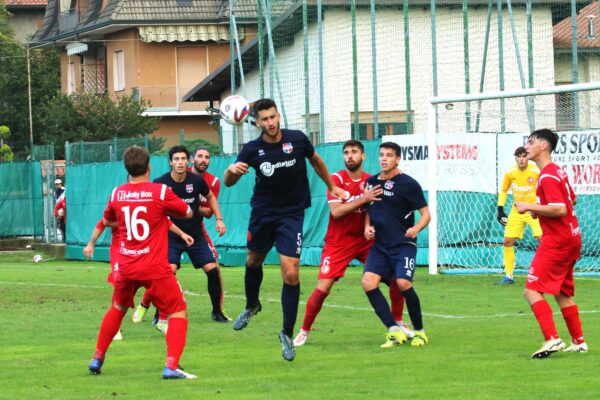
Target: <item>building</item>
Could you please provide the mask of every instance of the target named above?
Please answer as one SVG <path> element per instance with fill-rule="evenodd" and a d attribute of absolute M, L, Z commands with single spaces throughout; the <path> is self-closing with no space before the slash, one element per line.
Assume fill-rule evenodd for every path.
<path fill-rule="evenodd" d="M 309 2 L 305 44 L 303 25 L 302 2 L 298 2 L 272 24 L 275 58 L 269 61 L 267 46 L 268 36 L 264 38 L 263 69 L 259 69 L 258 37 L 249 42 L 242 52 L 247 97 L 251 101 L 263 94 L 274 97 L 285 111 L 284 126 L 308 131 L 314 143 L 342 141 L 350 138 L 355 127 L 355 99 L 358 104 L 358 138 L 368 139 L 390 134 L 425 134 L 428 129 L 427 110 L 430 96 L 455 96 L 471 93 L 554 86 L 556 77 L 554 62 L 555 50 L 552 35 L 556 8 L 568 11 L 569 1 L 551 1 L 535 2 L 529 11 L 526 1 L 513 1 L 510 12 L 505 2 L 501 2 L 503 12 L 498 15 L 496 2 L 471 0 L 465 13 L 462 8 L 463 2 L 438 2 L 435 26 L 429 1 L 412 0 L 406 16 L 399 2 L 377 1 L 375 24 L 372 28 L 369 1 L 356 1 L 356 57 L 352 48 L 352 15 L 348 4 L 335 0 L 323 1 L 322 12 L 322 46 L 320 50 L 315 2 Z M 507 99 L 502 106 L 498 100 L 455 104 L 438 112 L 440 130 L 446 132 L 528 132 L 533 122 L 538 126 L 554 126 L 556 110 L 553 95 L 530 103 L 521 99 Z M 184 97 L 190 101 L 219 100 L 229 93 L 230 64 L 226 61 Z M 243 132 L 238 134 L 238 144 L 256 134 L 244 124 Z M 236 141 L 231 139 L 229 150 L 235 151 Z M 236 135 L 223 133 L 225 138 Z M 236 69 L 238 84 L 241 77 Z"/>
<path fill-rule="evenodd" d="M 9 23 L 15 34 L 15 40 L 24 43 L 42 26 L 42 23 L 46 6 L 48 2 L 47 0 L 2 0 L 7 10 L 12 15 L 9 21 Z"/>
<path fill-rule="evenodd" d="M 212 127 L 210 114 L 206 109 L 210 102 L 182 102 L 183 95 L 230 57 L 230 38 L 228 0 L 155 0 L 143 2 L 127 0 L 49 0 L 42 26 L 31 40 L 30 47 L 59 47 L 61 51 L 61 88 L 64 93 L 84 92 L 110 96 L 116 98 L 122 95 L 131 95 L 152 103 L 144 115 L 162 117 L 160 128 L 153 134 L 167 138 L 166 146 L 180 142 L 180 130 L 184 130 L 186 139 L 202 139 L 219 143 L 218 127 Z M 242 44 L 255 36 L 256 3 L 249 0 L 239 1 L 237 36 Z"/>

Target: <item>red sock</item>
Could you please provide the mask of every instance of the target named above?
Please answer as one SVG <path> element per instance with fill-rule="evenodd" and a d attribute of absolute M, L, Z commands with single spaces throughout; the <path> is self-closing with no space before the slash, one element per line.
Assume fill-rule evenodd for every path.
<path fill-rule="evenodd" d="M 310 297 L 307 303 L 305 315 L 302 326 L 302 329 L 306 331 L 310 331 L 312 325 L 317 316 L 320 311 L 325 300 L 328 295 L 328 293 L 322 291 L 317 288 L 313 292 Z"/>
<path fill-rule="evenodd" d="M 179 365 L 179 361 L 184 349 L 186 342 L 187 329 L 188 325 L 188 320 L 185 318 L 175 317 L 169 319 L 169 325 L 166 336 L 167 350 L 167 356 L 166 367 L 172 369 L 177 369 Z"/>
<path fill-rule="evenodd" d="M 585 342 L 584 338 L 577 304 L 561 309 L 562 314 L 574 344 L 579 344 Z"/>
<path fill-rule="evenodd" d="M 145 291 L 143 296 L 142 298 L 141 305 L 146 308 L 149 308 L 151 301 L 151 300 L 148 294 L 148 291 Z"/>
<path fill-rule="evenodd" d="M 112 305 L 103 318 L 98 336 L 96 350 L 94 357 L 104 360 L 105 354 L 112 341 L 113 338 L 119 330 L 121 323 L 126 313 L 119 310 Z"/>
<path fill-rule="evenodd" d="M 404 297 L 397 286 L 396 282 L 392 282 L 389 288 L 389 293 L 391 304 L 391 310 L 395 321 L 399 321 L 403 319 Z"/>
<path fill-rule="evenodd" d="M 540 300 L 533 304 L 531 308 L 537 320 L 546 341 L 552 339 L 558 338 L 558 335 L 554 321 L 551 308 L 548 302 L 544 299 L 545 300 Z"/>

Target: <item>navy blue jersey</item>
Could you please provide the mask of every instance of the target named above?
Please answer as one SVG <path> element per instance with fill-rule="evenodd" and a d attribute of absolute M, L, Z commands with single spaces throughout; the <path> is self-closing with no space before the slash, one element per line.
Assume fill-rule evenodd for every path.
<path fill-rule="evenodd" d="M 251 201 L 251 205 L 254 210 L 271 214 L 301 214 L 305 208 L 310 207 L 310 195 L 305 158 L 310 158 L 314 153 L 314 147 L 302 131 L 282 129 L 282 140 L 277 143 L 267 143 L 260 137 L 245 144 L 237 157 L 237 161 L 246 163 L 256 171 L 256 178 L 254 192 Z"/>
<path fill-rule="evenodd" d="M 187 234 L 191 236 L 196 240 L 204 237 L 202 227 L 202 217 L 199 211 L 201 195 L 206 197 L 210 190 L 201 176 L 188 172 L 184 181 L 180 183 L 173 180 L 169 172 L 153 180 L 157 183 L 162 183 L 170 187 L 172 191 L 189 205 L 193 212 L 193 217 L 190 219 L 181 219 L 170 217 L 174 224 Z M 178 238 L 180 237 L 169 231 L 169 237 Z"/>
<path fill-rule="evenodd" d="M 399 173 L 391 179 L 383 180 L 378 179 L 379 174 L 374 175 L 367 178 L 366 184 L 369 189 L 379 184 L 384 191 L 381 197 L 381 201 L 372 203 L 366 208 L 372 224 L 375 228 L 375 242 L 388 246 L 403 243 L 416 243 L 416 239 L 407 238 L 405 235 L 407 230 L 415 224 L 415 220 L 414 211 L 427 206 L 422 189 L 418 182 L 411 177 L 403 173 Z"/>

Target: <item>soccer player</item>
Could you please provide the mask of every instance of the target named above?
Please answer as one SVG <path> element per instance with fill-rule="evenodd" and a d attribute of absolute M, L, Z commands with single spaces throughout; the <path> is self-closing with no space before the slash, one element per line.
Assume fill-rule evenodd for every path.
<path fill-rule="evenodd" d="M 202 147 L 195 150 L 193 156 L 193 166 L 191 172 L 202 177 L 217 200 L 220 192 L 220 179 L 207 171 L 210 164 L 210 152 L 205 148 Z M 210 219 L 213 215 L 213 211 L 208 205 L 204 196 L 201 200 L 200 212 L 204 218 Z M 203 223 L 202 226 L 203 232 L 211 250 L 218 264 L 218 253 Z M 227 317 L 229 319 L 220 322 L 229 322 L 232 320 Z"/>
<path fill-rule="evenodd" d="M 335 185 L 322 158 L 316 153 L 312 144 L 302 131 L 280 129 L 280 115 L 274 101 L 270 99 L 262 99 L 255 102 L 253 110 L 262 133 L 258 138 L 245 144 L 235 162 L 229 166 L 224 175 L 225 185 L 229 187 L 237 183 L 241 176 L 249 172 L 249 167 L 255 168 L 256 174 L 254 191 L 251 201 L 251 213 L 248 232 L 245 280 L 246 306 L 234 322 L 233 329 L 238 330 L 244 329 L 252 317 L 260 311 L 262 307 L 258 297 L 263 276 L 262 266 L 267 253 L 275 243 L 280 260 L 283 285 L 281 297 L 283 313 L 283 328 L 279 335 L 282 346 L 282 357 L 289 362 L 295 359 L 295 349 L 291 338 L 296 320 L 300 294 L 299 271 L 299 260 L 301 253 L 304 209 L 310 207 L 310 193 L 305 159 L 308 159 L 315 171 L 335 197 L 342 199 L 345 195 L 344 190 Z"/>
<path fill-rule="evenodd" d="M 119 234 L 118 225 L 114 222 L 109 222 L 101 218 L 95 227 L 88 243 L 83 250 L 84 256 L 90 259 L 93 259 L 95 243 L 107 226 L 111 227 L 111 244 L 109 250 L 110 271 L 107 277 L 107 282 L 112 285 L 114 284 L 114 277 L 113 275 L 115 266 L 119 252 L 121 240 Z M 185 241 L 188 246 L 193 245 L 193 238 L 182 231 L 169 220 L 169 230 L 179 236 Z M 113 340 L 123 340 L 122 332 L 119 330 Z"/>
<path fill-rule="evenodd" d="M 57 220 L 57 227 L 61 233 L 62 239 L 66 244 L 66 198 L 64 195 L 56 202 L 54 210 L 54 215 Z"/>
<path fill-rule="evenodd" d="M 182 218 L 191 218 L 193 213 L 189 206 L 172 192 L 167 186 L 149 182 L 149 155 L 146 149 L 136 146 L 131 146 L 124 151 L 123 162 L 130 176 L 130 182 L 114 188 L 103 217 L 107 222 L 116 221 L 120 234 L 120 247 L 113 273 L 114 284 L 112 305 L 104 317 L 99 331 L 95 353 L 88 367 L 91 373 L 100 374 L 106 353 L 113 338 L 119 329 L 128 307 L 132 309 L 134 296 L 139 287 L 144 286 L 148 292 L 153 303 L 167 314 L 169 321 L 169 329 L 166 336 L 167 350 L 167 359 L 163 374 L 163 379 L 191 379 L 197 377 L 184 371 L 179 368 L 179 361 L 185 345 L 188 324 L 186 306 L 181 289 L 167 259 L 167 213 Z"/>
<path fill-rule="evenodd" d="M 180 229 L 194 239 L 194 244 L 188 247 L 176 234 L 169 234 L 169 247 L 168 258 L 174 273 L 180 268 L 180 260 L 183 252 L 187 253 L 195 269 L 203 269 L 207 277 L 208 292 L 212 303 L 212 309 L 211 316 L 213 320 L 220 322 L 226 322 L 230 319 L 222 313 L 222 289 L 218 265 L 204 235 L 200 202 L 201 196 L 206 199 L 208 206 L 213 210 L 216 220 L 216 231 L 222 236 L 226 230 L 217 200 L 203 179 L 195 174 L 187 172 L 189 153 L 185 146 L 178 145 L 171 148 L 169 152 L 171 171 L 154 180 L 154 182 L 165 184 L 171 188 L 173 192 L 191 206 L 194 213 L 193 218 L 188 220 L 175 218 L 171 219 Z M 159 317 L 159 324 L 163 319 Z"/>
<path fill-rule="evenodd" d="M 558 142 L 558 134 L 548 129 L 542 129 L 532 132 L 525 146 L 529 159 L 535 161 L 540 170 L 537 191 L 538 205 L 525 202 L 516 202 L 515 206 L 519 213 L 527 212 L 539 218 L 543 233 L 541 242 L 532 261 L 527 278 L 524 294 L 541 328 L 545 341 L 541 348 L 534 353 L 531 358 L 545 358 L 558 351 L 563 350 L 569 352 L 588 352 L 588 347 L 585 342 L 577 305 L 573 297 L 575 292 L 573 274 L 574 266 L 581 253 L 581 235 L 574 209 L 576 198 L 565 171 L 552 162 L 551 154 Z M 544 293 L 553 295 L 558 304 L 572 339 L 570 346 L 565 349 L 565 345 L 558 335 L 550 305 L 544 297 Z"/>
<path fill-rule="evenodd" d="M 514 283 L 515 254 L 514 245 L 516 239 L 522 239 L 525 229 L 528 224 L 531 229 L 534 237 L 539 241 L 542 231 L 538 219 L 534 219 L 529 213 L 522 214 L 518 213 L 513 205 L 509 214 L 508 219 L 504 211 L 504 206 L 506 202 L 509 188 L 511 190 L 514 198 L 514 202 L 527 202 L 532 204 L 536 202 L 535 191 L 539 174 L 539 170 L 536 165 L 529 163 L 527 156 L 527 152 L 524 147 L 518 147 L 514 153 L 516 164 L 510 168 L 505 174 L 498 199 L 498 221 L 505 226 L 503 245 L 503 250 L 505 270 L 505 277 L 495 285 L 508 285 Z"/>
<path fill-rule="evenodd" d="M 400 145 L 387 141 L 379 146 L 379 161 L 381 172 L 368 178 L 366 182 L 368 190 L 379 186 L 383 188 L 383 194 L 379 202 L 374 202 L 367 206 L 367 213 L 364 232 L 367 239 L 374 239 L 374 243 L 367 258 L 362 281 L 363 288 L 376 314 L 387 328 L 386 341 L 381 347 L 388 348 L 404 343 L 408 336 L 403 332 L 394 319 L 389 306 L 378 285 L 381 281 L 391 284 L 396 284 L 404 296 L 409 315 L 415 331 L 411 345 L 419 348 L 429 342 L 423 327 L 420 300 L 412 285 L 415 269 L 415 262 L 417 249 L 416 242 L 417 234 L 429 224 L 431 217 L 422 189 L 418 182 L 398 169 L 401 152 Z M 416 225 L 414 212 L 418 210 L 421 216 Z"/>
<path fill-rule="evenodd" d="M 346 195 L 342 200 L 335 198 L 329 191 L 327 197 L 330 209 L 329 223 L 325 238 L 325 245 L 322 252 L 317 286 L 311 295 L 307 303 L 302 328 L 294 340 L 294 345 L 298 348 L 306 343 L 311 327 L 332 287 L 336 281 L 343 277 L 350 262 L 356 258 L 364 264 L 373 241 L 365 239 L 364 234 L 365 211 L 364 205 L 377 201 L 381 201 L 382 190 L 380 186 L 365 190 L 365 181 L 370 175 L 362 170 L 362 164 L 366 157 L 363 144 L 359 141 L 349 140 L 343 144 L 343 156 L 346 169 L 332 174 L 332 179 L 337 186 L 345 190 Z M 390 295 L 392 302 L 392 313 L 397 323 L 410 338 L 414 333 L 403 324 L 402 319 L 404 300 L 397 286 L 393 283 L 390 287 Z"/>

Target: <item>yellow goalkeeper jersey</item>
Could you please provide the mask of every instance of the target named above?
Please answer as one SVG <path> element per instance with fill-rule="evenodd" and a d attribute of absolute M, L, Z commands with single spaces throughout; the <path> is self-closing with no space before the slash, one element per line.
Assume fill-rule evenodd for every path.
<path fill-rule="evenodd" d="M 530 162 L 524 170 L 520 170 L 517 165 L 512 166 L 505 174 L 504 177 L 498 200 L 498 206 L 504 206 L 507 199 L 509 188 L 512 192 L 513 196 L 515 202 L 519 202 L 536 203 L 536 190 L 538 178 L 540 172 L 538 167 Z"/>

